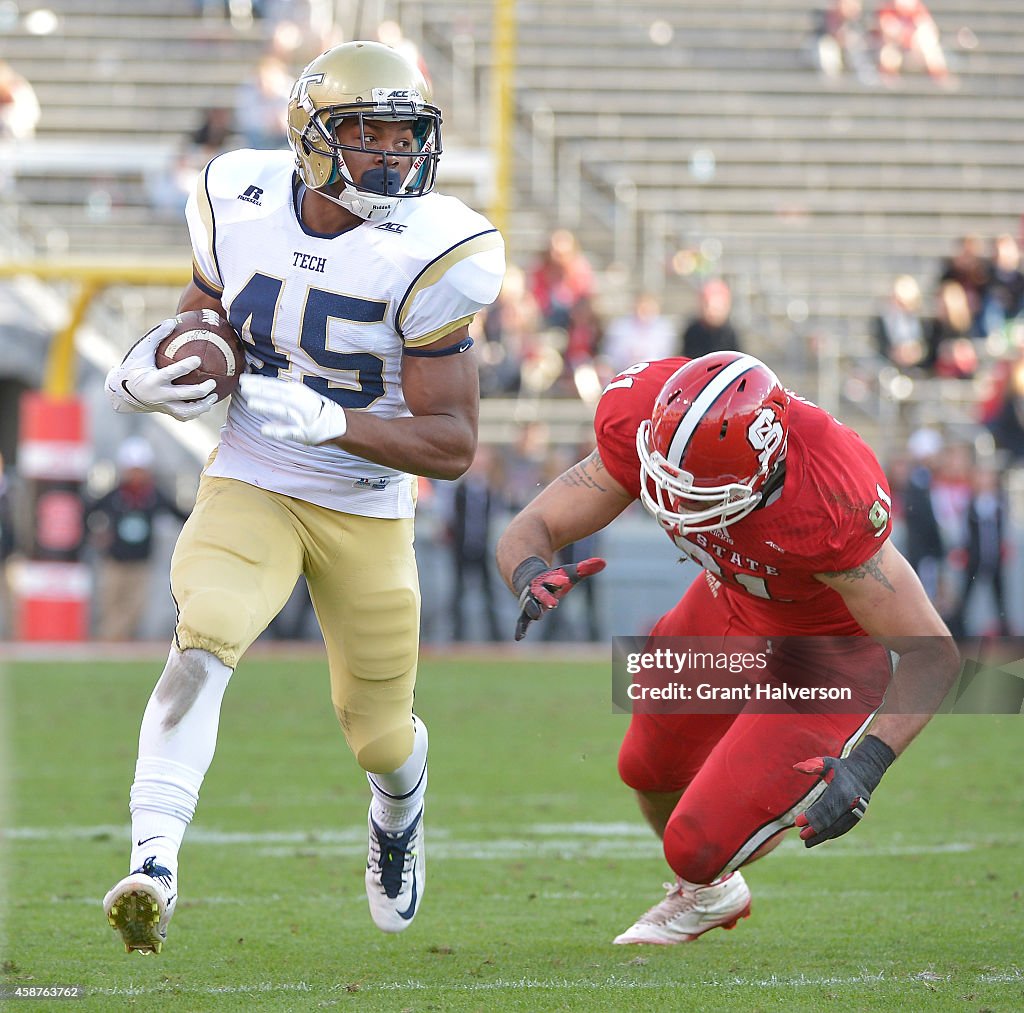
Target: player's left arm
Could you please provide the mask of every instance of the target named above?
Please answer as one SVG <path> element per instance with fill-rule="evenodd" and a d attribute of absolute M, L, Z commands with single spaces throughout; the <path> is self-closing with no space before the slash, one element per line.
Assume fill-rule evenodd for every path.
<path fill-rule="evenodd" d="M 389 467 L 431 478 L 450 480 L 459 478 L 469 467 L 476 453 L 479 415 L 479 380 L 477 359 L 471 347 L 455 351 L 471 344 L 467 324 L 426 347 L 432 353 L 452 349 L 451 354 L 422 356 L 406 355 L 402 358 L 403 393 L 412 417 L 385 419 L 366 412 L 348 412 L 349 425 L 345 436 L 336 441 L 339 446 L 364 458 Z"/>
<path fill-rule="evenodd" d="M 947 694 L 959 670 L 959 655 L 950 633 L 932 605 L 911 566 L 895 547 L 885 541 L 874 555 L 861 564 L 846 570 L 816 574 L 817 579 L 840 594 L 854 619 L 871 636 L 900 657 L 882 708 L 869 733 L 846 757 L 813 757 L 795 765 L 800 772 L 821 778 L 829 786 L 807 810 L 797 816 L 795 821 L 808 848 L 848 832 L 862 819 L 871 796 L 888 767 L 925 726 Z"/>
<path fill-rule="evenodd" d="M 929 599 L 915 572 L 904 556 L 887 540 L 873 556 L 860 565 L 843 571 L 818 574 L 817 579 L 841 595 L 852 616 L 869 635 L 899 656 L 899 661 L 881 711 L 871 731 L 898 756 L 926 724 L 945 697 L 959 671 L 959 655 L 951 634 Z"/>
<path fill-rule="evenodd" d="M 250 374 L 241 377 L 241 388 L 250 409 L 270 419 L 260 429 L 265 436 L 312 445 L 331 443 L 365 459 L 393 469 L 436 479 L 455 480 L 467 470 L 476 453 L 479 410 L 479 378 L 467 325 L 460 326 L 426 347 L 429 354 L 404 355 L 401 386 L 411 417 L 385 418 L 371 413 L 345 409 L 302 384 Z"/>

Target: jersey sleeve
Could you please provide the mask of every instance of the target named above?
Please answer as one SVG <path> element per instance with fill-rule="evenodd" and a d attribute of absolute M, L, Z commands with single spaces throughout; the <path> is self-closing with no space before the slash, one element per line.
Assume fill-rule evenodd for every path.
<path fill-rule="evenodd" d="M 427 346 L 468 323 L 479 310 L 491 304 L 498 295 L 505 271 L 504 243 L 499 232 L 492 228 L 468 237 L 450 247 L 423 267 L 407 290 L 397 310 L 396 326 L 406 345 L 412 347 Z"/>
<path fill-rule="evenodd" d="M 197 287 L 212 297 L 218 299 L 222 297 L 224 287 L 214 247 L 215 227 L 213 205 L 210 192 L 210 175 L 215 169 L 218 159 L 214 158 L 199 174 L 186 203 L 185 215 L 193 252 L 193 280 Z"/>
<path fill-rule="evenodd" d="M 833 486 L 830 498 L 830 523 L 824 534 L 819 551 L 815 553 L 814 570 L 819 573 L 837 573 L 860 566 L 877 553 L 892 532 L 891 493 L 882 469 L 873 453 L 853 431 L 846 429 L 843 452 L 846 476 L 841 486 Z"/>
<path fill-rule="evenodd" d="M 632 365 L 613 379 L 605 389 L 598 403 L 594 424 L 597 447 L 604 465 L 615 480 L 636 499 L 640 496 L 640 465 L 636 447 L 637 432 L 641 423 L 650 417 L 655 402 L 665 382 L 687 360 L 678 358 Z"/>

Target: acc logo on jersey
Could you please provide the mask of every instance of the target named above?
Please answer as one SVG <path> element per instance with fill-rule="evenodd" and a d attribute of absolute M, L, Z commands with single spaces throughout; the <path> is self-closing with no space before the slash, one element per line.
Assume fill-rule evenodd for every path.
<path fill-rule="evenodd" d="M 784 430 L 773 410 L 767 407 L 762 407 L 748 427 L 747 432 L 747 438 L 754 450 L 758 452 L 758 458 L 761 468 L 765 468 L 772 455 L 780 448 L 785 438 Z"/>

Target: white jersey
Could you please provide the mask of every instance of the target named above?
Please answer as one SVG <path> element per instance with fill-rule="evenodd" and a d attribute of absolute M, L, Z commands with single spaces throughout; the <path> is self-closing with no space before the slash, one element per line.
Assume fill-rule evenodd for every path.
<path fill-rule="evenodd" d="M 502 238 L 490 222 L 455 198 L 434 194 L 400 201 L 392 216 L 383 222 L 366 222 L 338 236 L 315 233 L 302 222 L 299 212 L 304 189 L 295 176 L 291 152 L 243 150 L 217 156 L 201 175 L 185 209 L 193 250 L 195 284 L 221 302 L 233 327 L 243 339 L 250 370 L 308 386 L 351 411 L 368 411 L 386 418 L 410 416 L 402 391 L 403 348 L 427 346 L 467 323 L 497 296 L 505 270 Z M 240 392 L 233 394 L 211 475 L 232 478 L 334 509 L 370 517 L 412 517 L 415 499 L 414 478 L 329 445 L 309 447 L 262 437 L 259 417 L 249 410 Z"/>

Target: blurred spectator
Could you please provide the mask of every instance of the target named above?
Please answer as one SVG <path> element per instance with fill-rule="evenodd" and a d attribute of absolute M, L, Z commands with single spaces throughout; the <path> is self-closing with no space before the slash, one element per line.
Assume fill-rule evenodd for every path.
<path fill-rule="evenodd" d="M 990 271 L 981 236 L 969 234 L 960 238 L 951 256 L 943 260 L 938 282 L 955 281 L 961 285 L 966 293 L 972 318 L 977 318 L 981 310 L 983 292 L 987 284 Z"/>
<path fill-rule="evenodd" d="M 974 327 L 969 301 L 963 286 L 958 281 L 948 280 L 941 283 L 936 298 L 936 312 L 929 322 L 927 340 L 936 376 L 961 379 L 973 378 L 978 368 L 978 353 L 973 339 Z"/>
<path fill-rule="evenodd" d="M 929 10 L 923 0 L 894 0 L 879 6 L 876 13 L 879 38 L 879 67 L 884 79 L 893 79 L 905 70 L 923 69 L 936 81 L 948 81 L 948 70 L 938 28 Z"/>
<path fill-rule="evenodd" d="M 188 195 L 194 188 L 198 175 L 213 157 L 228 149 L 235 138 L 232 110 L 222 107 L 212 107 L 204 110 L 200 124 L 194 132 L 187 137 L 175 154 L 170 164 L 161 172 L 148 181 L 151 204 L 156 211 L 178 218 L 183 211 Z"/>
<path fill-rule="evenodd" d="M 189 138 L 189 144 L 204 164 L 216 155 L 227 149 L 234 136 L 233 112 L 225 107 L 209 107 L 203 111 L 201 123 Z"/>
<path fill-rule="evenodd" d="M 591 299 L 594 293 L 594 280 L 591 265 L 580 249 L 575 235 L 567 229 L 557 229 L 550 235 L 547 249 L 532 269 L 529 278 L 530 291 L 539 309 L 545 326 L 561 328 L 568 333 L 573 325 L 573 312 L 581 301 Z"/>
<path fill-rule="evenodd" d="M 949 624 L 954 636 L 974 635 L 967 628 L 967 612 L 969 603 L 975 591 L 986 586 L 990 589 L 996 617 L 995 630 L 998 636 L 1009 636 L 1004 574 L 1004 564 L 1008 551 L 1007 509 L 1000 481 L 1000 471 L 988 463 L 979 466 L 973 471 L 971 495 L 965 513 L 964 573 L 961 593 Z"/>
<path fill-rule="evenodd" d="M 974 454 L 972 445 L 962 442 L 953 442 L 946 445 L 933 471 L 931 498 L 933 511 L 939 528 L 947 559 L 963 548 L 966 540 L 966 515 L 972 492 L 972 477 L 974 470 Z"/>
<path fill-rule="evenodd" d="M 520 510 L 542 489 L 542 480 L 548 472 L 547 465 L 551 447 L 550 431 L 546 422 L 538 420 L 523 424 L 519 429 L 515 442 L 508 450 L 503 460 L 504 488 L 503 497 L 508 508 L 514 513 Z"/>
<path fill-rule="evenodd" d="M 669 357 L 676 353 L 677 341 L 675 327 L 670 319 L 662 315 L 660 302 L 654 294 L 642 291 L 636 298 L 631 314 L 613 319 L 608 325 L 603 340 L 603 354 L 612 375 L 635 363 Z"/>
<path fill-rule="evenodd" d="M 240 85 L 236 93 L 235 110 L 235 123 L 247 147 L 258 149 L 275 149 L 287 147 L 286 118 L 287 105 L 293 77 L 285 63 L 273 53 L 265 53 L 260 59 L 251 77 Z"/>
<path fill-rule="evenodd" d="M 873 322 L 874 337 L 879 354 L 902 370 L 917 368 L 928 368 L 932 363 L 932 355 L 926 338 L 924 322 L 921 316 L 921 291 L 917 282 L 911 275 L 901 275 L 895 278 L 887 302 Z"/>
<path fill-rule="evenodd" d="M 981 332 L 985 337 L 1002 331 L 1007 322 L 1017 319 L 1024 313 L 1024 273 L 1021 269 L 1021 255 L 1018 243 L 1012 235 L 1005 233 L 996 237 L 993 243 L 993 255 L 988 266 L 988 275 L 981 297 Z"/>
<path fill-rule="evenodd" d="M 491 549 L 492 524 L 500 501 L 495 490 L 495 460 L 488 447 L 480 446 L 472 465 L 455 487 L 448 532 L 454 579 L 450 609 L 453 621 L 454 641 L 467 640 L 467 606 L 476 601 L 481 603 L 490 641 L 496 642 L 503 639 L 498 618 Z"/>
<path fill-rule="evenodd" d="M 129 437 L 117 450 L 118 481 L 114 488 L 90 506 L 87 516 L 93 542 L 101 556 L 99 611 L 97 629 L 98 640 L 123 641 L 135 638 L 146 605 L 153 551 L 153 530 L 156 517 L 165 512 L 183 521 L 188 515 L 157 488 L 153 474 L 154 453 L 149 443 L 140 437 Z"/>
<path fill-rule="evenodd" d="M 986 408 L 983 420 L 991 433 L 996 447 L 1007 454 L 1013 463 L 1024 461 L 1024 357 L 1019 357 L 1006 369 L 1005 378 L 998 386 Z"/>
<path fill-rule="evenodd" d="M 732 304 L 730 289 L 724 280 L 715 278 L 705 281 L 700 289 L 698 314 L 685 327 L 682 337 L 682 354 L 687 357 L 694 358 L 716 351 L 729 350 L 742 351 L 740 339 L 730 320 Z"/>
<path fill-rule="evenodd" d="M 832 0 L 828 8 L 820 13 L 820 23 L 815 34 L 815 54 L 819 68 L 827 77 L 838 78 L 844 71 L 853 72 L 863 83 L 871 83 L 877 80 L 872 33 L 861 0 Z"/>
<path fill-rule="evenodd" d="M 602 338 L 603 324 L 593 296 L 586 296 L 577 301 L 571 312 L 565 353 L 566 365 L 572 373 L 582 366 L 590 367 L 595 357 Z M 567 393 L 576 393 L 575 382 L 567 386 Z"/>
<path fill-rule="evenodd" d="M 41 114 L 40 106 L 34 89 L 29 81 L 3 60 L 0 60 L 0 139 L 24 140 L 33 137 Z"/>
<path fill-rule="evenodd" d="M 934 602 L 939 601 L 945 551 L 945 547 L 935 514 L 932 499 L 933 472 L 939 465 L 944 444 L 940 433 L 934 429 L 923 428 L 915 431 L 908 440 L 908 449 L 912 462 L 906 485 L 903 503 L 906 526 L 906 558 L 919 577 L 929 598 Z"/>
<path fill-rule="evenodd" d="M 520 390 L 522 362 L 532 355 L 537 345 L 540 315 L 536 302 L 527 288 L 525 274 L 519 267 L 509 264 L 497 300 L 477 317 L 482 320 L 483 340 L 479 347 L 481 396 L 516 393 Z"/>
<path fill-rule="evenodd" d="M 0 453 L 0 641 L 8 639 L 13 633 L 10 590 L 7 565 L 15 549 L 14 527 L 13 482 L 4 467 L 4 458 Z"/>
<path fill-rule="evenodd" d="M 530 291 L 540 311 L 542 328 L 538 345 L 524 364 L 524 385 L 543 391 L 556 361 L 559 365 L 554 392 L 571 396 L 576 394 L 575 372 L 578 367 L 590 364 L 595 356 L 600 334 L 600 320 L 595 310 L 593 271 L 574 234 L 566 229 L 557 229 L 549 235 L 548 247 L 531 270 L 529 278 Z"/>

